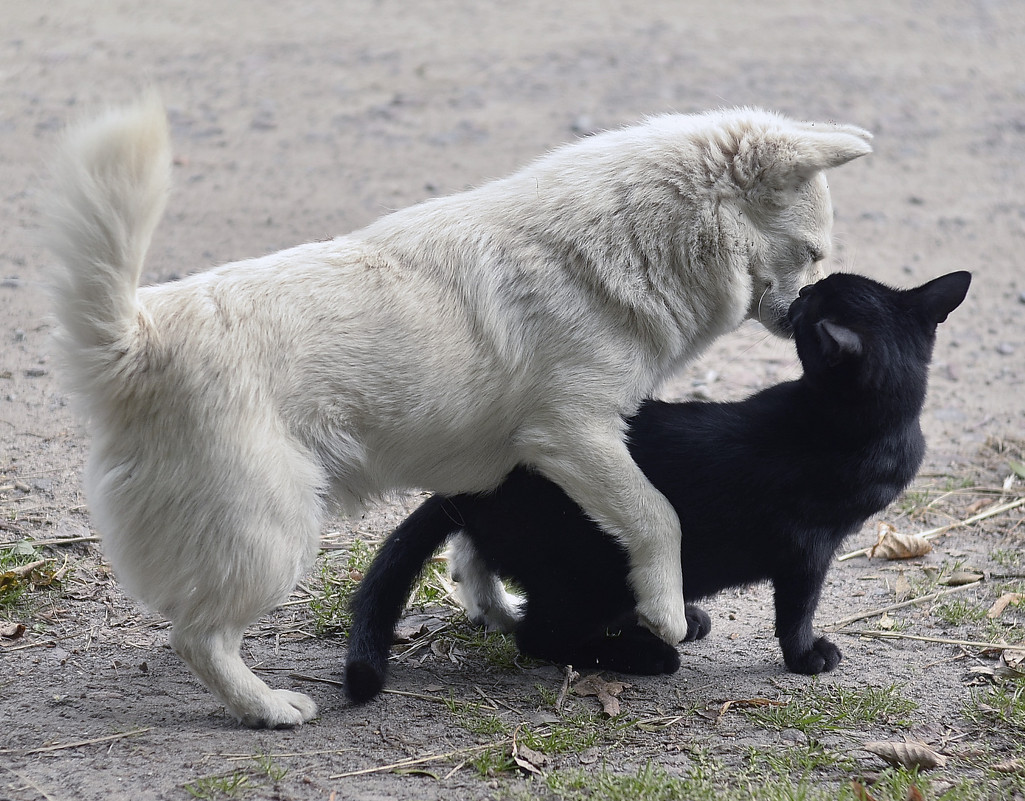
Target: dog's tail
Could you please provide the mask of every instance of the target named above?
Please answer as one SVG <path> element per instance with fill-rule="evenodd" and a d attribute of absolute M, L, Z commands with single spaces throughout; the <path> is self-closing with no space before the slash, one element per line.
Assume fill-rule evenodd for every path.
<path fill-rule="evenodd" d="M 370 568 L 361 581 L 351 601 L 353 623 L 350 633 L 345 672 L 345 688 L 349 699 L 357 704 L 368 701 L 380 694 L 387 672 L 387 661 L 396 623 L 409 596 L 426 563 L 447 538 L 460 529 L 446 497 L 435 495 L 426 501 L 395 529 L 380 548 Z"/>
<path fill-rule="evenodd" d="M 140 337 L 150 324 L 137 299 L 137 287 L 151 236 L 164 210 L 170 182 L 171 161 L 167 121 L 162 105 L 154 94 L 133 105 L 109 111 L 97 119 L 69 130 L 57 155 L 53 169 L 55 188 L 49 207 L 45 238 L 64 268 L 53 276 L 53 292 L 61 342 L 75 389 L 87 396 L 110 381 L 109 368 L 121 373 L 130 372 L 139 356 Z"/>

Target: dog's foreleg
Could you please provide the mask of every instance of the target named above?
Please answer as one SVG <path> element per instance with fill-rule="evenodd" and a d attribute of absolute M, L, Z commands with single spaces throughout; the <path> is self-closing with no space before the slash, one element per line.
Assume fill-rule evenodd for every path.
<path fill-rule="evenodd" d="M 678 516 L 669 502 L 647 479 L 630 455 L 623 438 L 622 424 L 618 422 L 608 426 L 560 431 L 557 436 L 538 436 L 545 443 L 532 452 L 532 462 L 539 471 L 557 484 L 607 533 L 615 537 L 627 550 L 630 560 L 629 581 L 637 597 L 637 611 L 645 625 L 668 642 L 675 644 L 687 636 L 687 624 L 681 564 L 681 534 Z"/>
<path fill-rule="evenodd" d="M 254 728 L 290 728 L 313 719 L 317 713 L 316 704 L 307 695 L 287 690 L 274 690 L 256 676 L 243 662 L 240 653 L 242 632 L 214 631 L 197 631 L 189 629 L 175 629 L 172 633 L 172 647 L 197 676 L 227 707 L 231 713 L 245 725 Z"/>
<path fill-rule="evenodd" d="M 507 591 L 501 580 L 489 570 L 478 554 L 471 540 L 460 533 L 450 538 L 449 563 L 450 574 L 455 584 L 455 597 L 463 607 L 467 616 L 473 623 L 490 629 L 508 633 L 514 631 L 521 617 L 522 598 Z"/>

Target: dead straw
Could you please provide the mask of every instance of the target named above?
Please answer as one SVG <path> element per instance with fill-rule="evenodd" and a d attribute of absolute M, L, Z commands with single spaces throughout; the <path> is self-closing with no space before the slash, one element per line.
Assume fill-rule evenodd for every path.
<path fill-rule="evenodd" d="M 834 632 L 854 622 L 904 608 L 928 602 L 949 594 L 960 591 L 968 587 L 976 586 L 981 582 L 977 581 L 940 590 L 933 593 L 864 612 L 841 619 L 825 626 L 824 630 Z"/>
<path fill-rule="evenodd" d="M 7 754 L 17 754 L 21 756 L 72 749 L 94 744 L 122 739 L 138 735 L 150 731 L 153 727 L 147 727 L 127 732 L 67 743 L 44 746 L 26 750 L 18 749 L 0 749 L 0 755 Z"/>
<path fill-rule="evenodd" d="M 493 748 L 511 745 L 512 737 L 493 742 L 454 750 L 447 752 L 402 760 L 398 762 L 347 772 L 340 774 L 329 776 L 328 780 L 335 780 L 362 775 L 391 771 L 442 760 L 457 756 L 467 756 Z"/>
<path fill-rule="evenodd" d="M 985 642 L 907 634 L 900 632 L 881 630 L 852 630 L 841 632 L 846 634 L 884 639 L 907 639 L 917 641 L 954 645 L 985 650 L 1010 650 L 1025 649 L 1025 643 L 1014 644 Z"/>

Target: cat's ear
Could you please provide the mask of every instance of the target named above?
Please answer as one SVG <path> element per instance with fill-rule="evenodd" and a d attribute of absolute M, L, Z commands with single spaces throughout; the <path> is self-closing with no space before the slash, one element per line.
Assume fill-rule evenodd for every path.
<path fill-rule="evenodd" d="M 851 329 L 828 320 L 824 319 L 816 323 L 816 330 L 823 353 L 828 363 L 832 365 L 838 364 L 844 357 L 861 355 L 862 349 L 862 341 L 860 335 Z"/>
<path fill-rule="evenodd" d="M 927 319 L 936 324 L 944 322 L 951 311 L 957 308 L 965 299 L 971 280 L 971 273 L 964 271 L 958 271 L 937 278 L 913 290 L 915 300 L 923 310 Z"/>

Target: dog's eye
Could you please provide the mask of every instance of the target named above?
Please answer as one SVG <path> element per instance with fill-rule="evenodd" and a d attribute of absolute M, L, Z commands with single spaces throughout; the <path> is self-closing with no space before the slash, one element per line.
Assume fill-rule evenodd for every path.
<path fill-rule="evenodd" d="M 813 263 L 817 263 L 822 261 L 825 257 L 823 251 L 817 248 L 809 248 L 809 260 Z"/>

